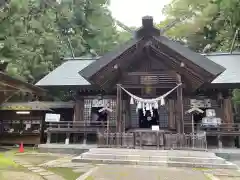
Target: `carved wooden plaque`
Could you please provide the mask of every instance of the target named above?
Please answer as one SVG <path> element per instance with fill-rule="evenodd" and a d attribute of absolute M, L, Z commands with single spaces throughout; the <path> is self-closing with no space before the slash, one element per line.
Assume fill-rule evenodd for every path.
<path fill-rule="evenodd" d="M 190 104 L 193 109 L 193 107 L 202 108 L 210 108 L 211 106 L 211 100 L 209 99 L 200 100 L 194 99 L 190 99 Z"/>

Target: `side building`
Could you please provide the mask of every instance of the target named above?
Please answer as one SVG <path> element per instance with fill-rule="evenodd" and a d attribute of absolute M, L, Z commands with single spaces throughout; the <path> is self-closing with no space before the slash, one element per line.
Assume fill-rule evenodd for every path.
<path fill-rule="evenodd" d="M 31 94 L 31 96 L 36 97 L 41 97 L 46 95 L 46 91 L 43 89 L 15 78 L 12 77 L 8 75 L 5 71 L 7 67 L 8 63 L 5 62 L 0 64 L 0 144 L 19 144 L 25 140 L 25 142 L 29 138 L 28 134 L 24 133 L 20 133 L 19 125 L 22 124 L 22 119 L 27 120 L 28 120 L 24 115 L 25 111 L 21 108 L 15 109 L 15 111 L 13 111 L 14 116 L 8 113 L 2 111 L 3 105 L 4 104 L 9 101 L 9 99 L 17 93 L 21 92 Z M 10 126 L 14 126 L 15 132 L 10 130 Z M 11 116 L 13 121 L 9 122 L 9 119 L 11 119 Z"/>

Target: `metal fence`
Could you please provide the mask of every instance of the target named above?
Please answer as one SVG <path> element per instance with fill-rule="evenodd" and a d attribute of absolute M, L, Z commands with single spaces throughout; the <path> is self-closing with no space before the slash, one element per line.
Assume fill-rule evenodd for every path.
<path fill-rule="evenodd" d="M 207 133 L 203 132 L 202 133 L 192 134 L 163 134 L 163 143 L 155 143 L 158 145 L 149 146 L 145 146 L 136 142 L 136 140 L 135 133 L 98 133 L 98 145 L 99 147 L 103 147 L 116 148 L 114 147 L 123 148 L 143 148 L 145 149 L 149 147 L 153 148 L 155 146 L 156 148 L 169 149 L 189 149 L 202 150 L 206 150 L 207 148 L 206 134 Z M 156 140 L 159 141 L 159 139 Z"/>

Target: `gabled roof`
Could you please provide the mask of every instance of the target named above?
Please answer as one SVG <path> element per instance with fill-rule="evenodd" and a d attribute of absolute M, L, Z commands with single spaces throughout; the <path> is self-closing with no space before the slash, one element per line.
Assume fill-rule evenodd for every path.
<path fill-rule="evenodd" d="M 91 60 L 74 60 L 70 58 L 69 59 L 69 60 L 65 62 L 53 71 L 57 70 L 59 72 L 51 73 L 53 72 L 50 73 L 38 82 L 37 85 L 42 86 L 66 86 L 70 84 L 72 85 L 79 86 L 90 85 L 90 83 L 79 74 L 78 73 L 80 70 L 90 66 L 92 63 L 96 61 L 96 58 Z M 217 83 L 221 84 L 228 83 L 240 83 L 240 75 L 239 71 L 240 63 L 240 53 L 231 54 L 227 53 L 217 53 L 213 54 L 204 54 L 207 58 L 214 62 L 220 65 L 226 69 L 223 73 L 213 80 L 212 83 L 216 84 Z M 66 79 L 70 79 L 71 82 L 70 82 Z"/>
<path fill-rule="evenodd" d="M 119 46 L 119 47 L 112 51 L 107 53 L 101 57 L 96 61 L 85 68 L 79 70 L 79 74 L 85 78 L 87 79 L 89 78 L 97 72 L 102 68 L 109 64 L 112 60 L 116 58 L 122 54 L 131 47 L 135 45 L 141 40 L 138 39 L 130 39 L 130 40 L 123 44 Z"/>
<path fill-rule="evenodd" d="M 227 69 L 224 68 L 224 67 L 217 63 L 208 59 L 208 57 L 206 57 L 189 49 L 189 48 L 182 45 L 178 42 L 173 41 L 164 36 L 160 36 L 158 37 L 154 37 L 161 43 L 166 46 L 173 50 L 177 53 L 184 57 L 205 70 L 216 76 L 220 74 Z"/>
<path fill-rule="evenodd" d="M 223 84 L 224 83 L 240 83 L 240 70 L 239 72 L 240 64 L 240 53 L 235 53 L 231 54 L 227 53 L 216 53 L 212 54 L 207 54 L 206 57 L 216 63 L 219 64 L 225 68 L 227 69 L 214 80 L 211 82 L 215 84 L 219 83 Z"/>
<path fill-rule="evenodd" d="M 83 59 L 77 60 L 77 57 L 76 60 L 72 60 L 68 61 L 65 62 L 47 75 L 42 79 L 35 84 L 38 86 L 79 86 L 90 85 L 90 84 L 86 79 L 79 75 L 79 71 L 88 66 L 93 62 L 96 60 L 92 59 L 92 60 L 87 59 Z"/>
<path fill-rule="evenodd" d="M 225 70 L 225 68 L 211 61 L 206 57 L 192 51 L 188 48 L 163 36 L 160 35 L 160 30 L 157 29 L 153 26 L 153 19 L 150 17 L 144 17 L 142 21 L 143 25 L 135 34 L 136 34 L 135 38 L 122 45 L 116 50 L 106 54 L 96 61 L 87 67 L 83 69 L 79 72 L 81 76 L 92 82 L 92 77 L 97 74 L 101 70 L 113 61 L 115 60 L 123 54 L 127 52 L 128 49 L 139 44 L 141 42 L 146 43 L 146 46 L 148 46 L 145 41 L 150 41 L 150 45 L 153 39 L 156 42 L 161 44 L 166 47 L 170 51 L 174 52 L 168 55 L 172 56 L 178 59 L 179 57 L 182 58 L 182 57 L 189 61 L 196 66 L 199 67 L 205 71 L 203 79 L 209 82 L 211 81 Z M 138 50 L 141 48 L 137 45 Z M 159 48 L 158 51 L 162 51 Z M 159 33 L 155 32 L 158 30 Z"/>
<path fill-rule="evenodd" d="M 6 91 L 10 89 L 12 90 L 10 91 L 16 91 L 27 92 L 36 94 L 40 96 L 42 96 L 46 94 L 46 90 L 45 90 L 41 88 L 31 84 L 18 79 L 14 78 L 10 76 L 4 72 L 0 71 L 0 84 L 1 88 L 0 89 L 4 91 L 6 88 Z"/>

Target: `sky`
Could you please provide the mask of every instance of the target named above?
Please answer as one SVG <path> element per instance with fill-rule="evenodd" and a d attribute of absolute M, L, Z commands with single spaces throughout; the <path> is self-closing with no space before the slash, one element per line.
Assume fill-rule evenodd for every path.
<path fill-rule="evenodd" d="M 155 23 L 159 23 L 160 21 L 164 19 L 164 17 L 161 12 L 164 6 L 164 5 L 168 4 L 171 0 L 110 0 L 110 9 L 114 18 L 115 18 L 123 23 L 128 26 L 137 26 L 137 27 L 141 26 L 141 18 L 146 15 L 153 16 L 154 20 Z"/>

